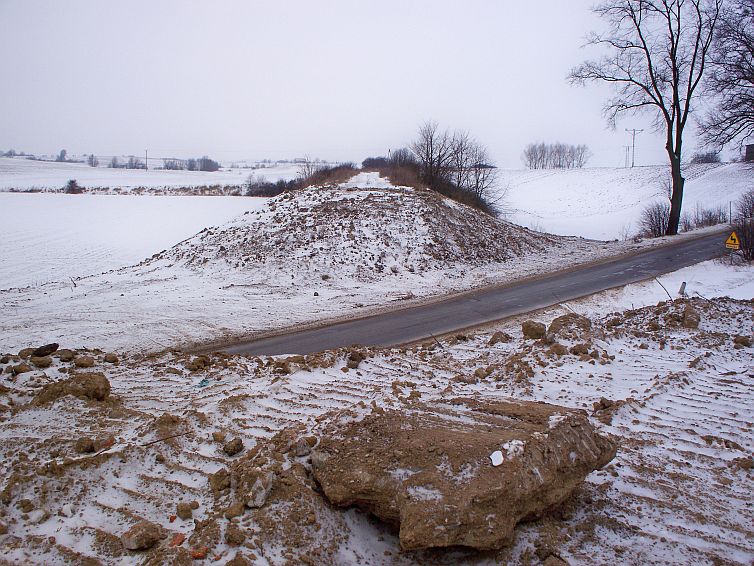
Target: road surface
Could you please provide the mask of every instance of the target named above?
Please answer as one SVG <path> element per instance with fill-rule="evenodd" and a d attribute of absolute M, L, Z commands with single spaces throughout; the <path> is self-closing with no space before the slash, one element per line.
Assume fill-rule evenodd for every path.
<path fill-rule="evenodd" d="M 408 343 L 506 318 L 589 295 L 604 290 L 640 281 L 720 256 L 725 252 L 725 237 L 720 232 L 693 239 L 687 239 L 603 263 L 498 287 L 487 288 L 434 303 L 417 306 L 315 328 L 233 345 L 223 348 L 226 352 L 259 355 L 304 354 L 356 344 L 368 346 L 391 346 Z"/>

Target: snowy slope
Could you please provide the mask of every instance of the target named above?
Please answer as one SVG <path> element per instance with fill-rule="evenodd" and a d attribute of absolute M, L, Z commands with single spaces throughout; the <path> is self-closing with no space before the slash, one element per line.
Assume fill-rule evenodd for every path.
<path fill-rule="evenodd" d="M 240 214 L 261 208 L 267 199 L 240 197 L 155 197 L 47 194 L 17 194 L 0 192 L 0 210 L 4 211 L 0 229 L 0 289 L 38 285 L 46 282 L 90 275 L 136 263 L 189 237 L 207 226 L 220 224 Z"/>
<path fill-rule="evenodd" d="M 638 231 L 640 213 L 648 203 L 662 201 L 669 169 L 663 165 L 631 168 L 590 168 L 567 170 L 501 170 L 499 174 L 499 186 L 507 190 L 506 203 L 510 212 L 508 217 L 512 222 L 554 234 L 575 235 L 602 240 L 621 239 Z M 693 212 L 698 203 L 702 207 L 724 206 L 727 211 L 730 201 L 734 202 L 744 192 L 754 189 L 754 172 L 748 164 L 712 164 L 688 166 L 685 171 L 686 180 L 683 211 Z"/>

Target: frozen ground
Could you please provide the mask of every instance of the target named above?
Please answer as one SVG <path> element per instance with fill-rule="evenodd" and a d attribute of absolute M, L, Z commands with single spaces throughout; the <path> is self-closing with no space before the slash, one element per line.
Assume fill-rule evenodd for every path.
<path fill-rule="evenodd" d="M 475 334 L 442 338 L 415 348 L 369 351 L 356 369 L 346 367 L 345 350 L 290 360 L 217 355 L 201 358 L 179 353 L 124 357 L 117 363 L 105 363 L 102 351 L 82 352 L 111 382 L 112 398 L 106 402 L 84 401 L 69 396 L 47 404 L 32 401 L 44 386 L 79 370 L 54 355 L 51 367 L 13 375 L 4 372 L 0 396 L 0 534 L 2 559 L 11 563 L 80 563 L 95 558 L 107 564 L 171 563 L 201 552 L 222 565 L 239 554 L 259 566 L 307 563 L 391 565 L 428 564 L 541 564 L 554 555 L 573 565 L 619 564 L 750 565 L 754 557 L 753 463 L 754 437 L 754 356 L 750 346 L 754 327 L 753 270 L 712 261 L 661 278 L 670 290 L 685 279 L 692 301 L 670 301 L 656 282 L 633 285 L 537 313 L 533 318 L 548 324 L 560 315 L 577 312 L 590 318 L 591 328 L 565 326 L 550 343 L 523 338 L 520 319 L 499 323 Z M 319 504 L 314 515 L 298 513 L 296 505 L 318 495 L 290 491 L 290 475 L 281 469 L 263 509 L 231 511 L 232 498 L 213 492 L 219 470 L 231 468 L 284 429 L 298 439 L 327 411 L 411 407 L 414 400 L 439 401 L 463 397 L 497 400 L 507 397 L 547 401 L 588 411 L 602 431 L 616 436 L 621 448 L 607 468 L 594 472 L 561 509 L 536 521 L 518 526 L 513 547 L 497 552 L 401 553 L 395 533 L 356 510 L 344 512 Z M 157 547 L 143 554 L 125 551 L 118 537 L 142 518 L 165 528 Z M 242 440 L 245 449 L 238 456 L 227 456 L 217 432 Z M 290 456 L 291 472 L 306 473 L 307 457 Z M 698 329 L 681 325 L 690 307 L 701 317 Z M 177 502 L 195 502 L 191 517 L 177 516 Z M 88 438 L 102 454 L 81 454 Z M 721 293 L 747 300 L 713 299 Z M 10 356 L 0 370 L 20 362 Z M 101 344 L 93 328 L 91 346 Z"/>
<path fill-rule="evenodd" d="M 629 168 L 590 168 L 567 170 L 500 170 L 499 185 L 507 190 L 506 203 L 510 211 L 509 218 L 512 222 L 550 233 L 564 235 L 576 235 L 600 240 L 623 239 L 638 232 L 641 211 L 649 202 L 660 202 L 663 198 L 668 171 L 664 165 Z M 741 194 L 754 189 L 754 170 L 751 164 L 721 164 L 687 166 L 685 171 L 686 181 L 684 193 L 683 211 L 692 215 L 697 205 L 705 208 L 721 206 L 727 211 L 731 202 L 735 203 Z"/>
<path fill-rule="evenodd" d="M 3 212 L 0 234 L 0 288 L 36 286 L 52 281 L 66 281 L 73 278 L 94 274 L 136 263 L 191 236 L 206 227 L 223 223 L 244 212 L 256 210 L 264 206 L 266 199 L 242 197 L 216 197 L 126 196 L 6 193 L 0 192 L 0 208 Z"/>
<path fill-rule="evenodd" d="M 272 181 L 293 179 L 297 176 L 298 166 L 292 163 L 278 166 L 255 169 L 240 168 L 236 169 L 225 168 L 215 172 L 186 171 L 117 169 L 111 169 L 102 164 L 98 167 L 91 167 L 84 163 L 64 163 L 30 160 L 23 158 L 8 158 L 0 157 L 0 191 L 14 190 L 47 189 L 57 190 L 63 188 L 70 179 L 75 179 L 80 185 L 89 189 L 100 188 L 120 189 L 124 193 L 137 187 L 154 188 L 170 188 L 221 185 L 242 185 L 252 173 L 257 177 Z"/>

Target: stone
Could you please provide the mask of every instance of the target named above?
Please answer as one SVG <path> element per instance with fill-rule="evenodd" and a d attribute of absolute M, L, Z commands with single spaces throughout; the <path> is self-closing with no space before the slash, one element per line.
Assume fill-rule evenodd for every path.
<path fill-rule="evenodd" d="M 79 453 L 92 453 L 95 451 L 95 447 L 93 439 L 86 437 L 80 437 L 76 442 L 74 446 L 75 451 Z"/>
<path fill-rule="evenodd" d="M 76 356 L 73 361 L 76 368 L 90 368 L 94 366 L 95 362 L 94 358 L 90 356 Z"/>
<path fill-rule="evenodd" d="M 583 339 L 583 336 L 587 334 L 591 331 L 592 324 L 590 319 L 581 315 L 574 313 L 569 313 L 558 317 L 553 320 L 548 328 L 547 333 L 561 338 L 575 340 Z"/>
<path fill-rule="evenodd" d="M 252 563 L 247 559 L 239 552 L 230 560 L 226 564 L 226 566 L 251 566 Z"/>
<path fill-rule="evenodd" d="M 292 450 L 294 457 L 303 457 L 309 455 L 311 452 L 311 447 L 308 442 L 306 438 L 300 436 L 295 443 Z"/>
<path fill-rule="evenodd" d="M 38 357 L 33 355 L 30 359 L 31 363 L 36 367 L 42 369 L 48 368 L 52 363 L 52 358 L 49 356 Z"/>
<path fill-rule="evenodd" d="M 21 349 L 18 353 L 18 356 L 23 359 L 28 359 L 32 355 L 35 350 L 34 348 L 23 348 L 25 349 Z"/>
<path fill-rule="evenodd" d="M 227 528 L 225 534 L 225 541 L 229 544 L 235 546 L 239 546 L 244 543 L 246 539 L 246 535 L 244 531 L 235 524 L 230 524 Z"/>
<path fill-rule="evenodd" d="M 236 455 L 242 451 L 244 447 L 241 439 L 237 437 L 224 444 L 223 448 L 223 452 L 227 455 L 232 457 Z"/>
<path fill-rule="evenodd" d="M 733 343 L 738 346 L 745 347 L 752 347 L 752 340 L 751 336 L 741 335 L 736 335 L 733 339 Z"/>
<path fill-rule="evenodd" d="M 212 437 L 215 442 L 220 443 L 225 442 L 227 436 L 225 432 L 221 431 L 216 431 L 212 433 Z"/>
<path fill-rule="evenodd" d="M 63 362 L 69 362 L 73 360 L 75 356 L 74 351 L 67 349 L 61 349 L 56 352 L 57 357 Z"/>
<path fill-rule="evenodd" d="M 0 522 L 0 536 L 7 534 L 9 531 L 8 526 L 5 522 L 1 521 Z"/>
<path fill-rule="evenodd" d="M 176 513 L 177 517 L 183 520 L 190 520 L 193 516 L 193 512 L 190 503 L 182 502 L 177 504 L 176 509 Z"/>
<path fill-rule="evenodd" d="M 607 464 L 615 455 L 617 447 L 613 440 L 596 433 L 585 412 L 541 403 L 518 401 L 483 402 L 478 400 L 461 398 L 448 401 L 451 405 L 415 405 L 410 413 L 393 410 L 374 411 L 359 422 L 342 417 L 328 421 L 319 432 L 321 441 L 312 453 L 312 472 L 331 504 L 344 507 L 355 505 L 398 528 L 401 548 L 407 550 L 441 547 L 464 546 L 482 550 L 497 549 L 510 544 L 517 522 L 541 517 L 554 506 L 566 500 L 590 472 Z"/>
<path fill-rule="evenodd" d="M 242 497 L 247 507 L 252 508 L 259 508 L 263 506 L 272 488 L 274 481 L 274 474 L 270 471 L 257 468 L 250 473 L 243 476 L 240 480 L 240 484 L 237 491 Z"/>
<path fill-rule="evenodd" d="M 153 523 L 145 520 L 138 523 L 133 526 L 121 536 L 121 541 L 125 549 L 135 551 L 147 550 L 153 547 L 162 537 L 162 531 L 160 527 Z"/>
<path fill-rule="evenodd" d="M 34 398 L 33 404 L 38 406 L 56 401 L 58 399 L 68 395 L 72 395 L 78 398 L 99 401 L 103 401 L 107 399 L 110 393 L 110 384 L 104 374 L 92 372 L 90 373 L 78 373 L 69 379 L 53 383 L 45 386 Z"/>
<path fill-rule="evenodd" d="M 37 348 L 32 352 L 31 357 L 44 357 L 49 356 L 53 353 L 58 350 L 59 344 L 55 343 L 51 343 Z"/>
<path fill-rule="evenodd" d="M 11 373 L 15 375 L 26 373 L 32 370 L 31 366 L 25 363 L 21 363 L 10 367 Z"/>
<path fill-rule="evenodd" d="M 116 364 L 120 361 L 116 354 L 112 353 L 106 353 L 103 359 L 107 363 Z"/>
<path fill-rule="evenodd" d="M 528 320 L 522 323 L 522 331 L 525 338 L 532 339 L 540 339 L 545 337 L 546 333 L 546 326 L 542 323 L 530 320 Z"/>
<path fill-rule="evenodd" d="M 216 472 L 209 477 L 210 486 L 213 491 L 218 494 L 223 491 L 230 488 L 231 482 L 231 478 L 229 473 L 227 469 L 222 468 Z"/>
<path fill-rule="evenodd" d="M 690 304 L 686 304 L 683 311 L 683 315 L 681 323 L 682 327 L 688 329 L 698 329 L 700 322 L 701 318 L 699 312 L 695 309 Z"/>
<path fill-rule="evenodd" d="M 488 346 L 492 346 L 498 343 L 508 343 L 512 341 L 512 337 L 508 334 L 502 331 L 498 331 L 493 334 L 488 342 Z"/>
<path fill-rule="evenodd" d="M 245 511 L 245 506 L 243 502 L 235 502 L 226 508 L 224 513 L 224 517 L 229 520 L 242 515 Z"/>

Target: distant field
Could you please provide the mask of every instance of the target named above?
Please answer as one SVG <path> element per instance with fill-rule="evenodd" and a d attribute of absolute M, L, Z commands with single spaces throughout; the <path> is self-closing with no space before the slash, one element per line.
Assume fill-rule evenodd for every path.
<path fill-rule="evenodd" d="M 80 163 L 63 163 L 36 161 L 18 158 L 0 158 L 0 190 L 61 189 L 70 179 L 74 179 L 81 185 L 88 188 L 106 187 L 119 188 L 126 191 L 135 187 L 157 188 L 162 187 L 185 187 L 209 185 L 239 185 L 244 183 L 250 174 L 273 181 L 294 178 L 299 170 L 295 164 L 258 169 L 230 169 L 213 172 L 185 171 L 173 171 L 154 169 L 144 170 L 112 169 L 104 166 L 93 167 Z"/>
<path fill-rule="evenodd" d="M 191 236 L 206 227 L 220 224 L 246 211 L 260 209 L 267 199 L 244 197 L 215 197 L 127 196 L 0 193 L 0 208 L 3 212 L 3 220 L 0 225 L 0 289 L 41 284 L 45 282 L 92 274 L 136 263 Z"/>
<path fill-rule="evenodd" d="M 505 202 L 509 210 L 508 219 L 518 224 L 559 235 L 575 235 L 602 240 L 619 239 L 638 230 L 640 213 L 648 203 L 662 200 L 665 180 L 669 169 L 663 165 L 631 168 L 590 168 L 567 170 L 501 170 L 499 176 L 501 188 L 508 189 Z M 691 213 L 697 205 L 704 207 L 722 206 L 726 208 L 744 192 L 754 189 L 754 170 L 749 164 L 692 165 L 685 170 L 686 181 L 683 210 Z"/>

